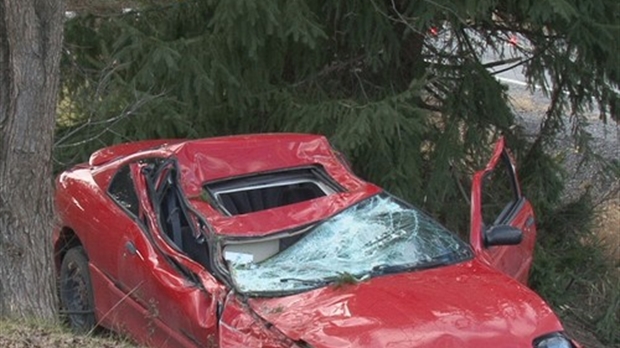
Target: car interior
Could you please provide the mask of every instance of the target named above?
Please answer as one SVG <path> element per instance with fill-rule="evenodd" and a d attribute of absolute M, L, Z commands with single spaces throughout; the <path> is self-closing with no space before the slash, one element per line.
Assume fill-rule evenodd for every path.
<path fill-rule="evenodd" d="M 224 192 L 219 194 L 219 199 L 222 203 L 223 208 L 231 215 L 236 215 L 250 213 L 305 201 L 327 195 L 318 185 L 312 182 L 299 182 L 289 184 L 258 188 L 253 188 L 231 192 Z"/>
<path fill-rule="evenodd" d="M 205 238 L 198 231 L 194 231 L 190 225 L 189 213 L 186 207 L 181 203 L 180 194 L 174 186 L 166 182 L 161 189 L 160 214 L 160 223 L 166 235 L 175 246 L 192 259 L 208 269 L 209 267 L 209 254 L 208 245 Z"/>
<path fill-rule="evenodd" d="M 321 168 L 307 167 L 225 180 L 204 185 L 211 199 L 210 203 L 225 214 L 231 216 L 250 213 L 297 203 L 343 191 Z M 159 210 L 160 225 L 169 242 L 192 259 L 209 269 L 209 251 L 207 242 L 200 232 L 194 230 L 191 213 L 183 203 L 182 194 L 174 183 L 176 173 L 174 168 L 166 173 L 166 169 L 162 169 L 163 180 L 159 181 L 154 204 Z M 244 262 L 260 262 L 282 251 L 302 238 L 304 233 L 299 231 L 294 233 L 258 240 L 238 241 L 228 244 L 223 252 L 228 261 L 243 259 Z"/>
<path fill-rule="evenodd" d="M 332 182 L 325 172 L 321 168 L 313 167 L 309 168 L 302 168 L 231 179 L 206 184 L 205 189 L 212 199 L 211 205 L 228 215 L 237 215 L 251 213 L 310 200 L 342 191 L 342 189 Z"/>

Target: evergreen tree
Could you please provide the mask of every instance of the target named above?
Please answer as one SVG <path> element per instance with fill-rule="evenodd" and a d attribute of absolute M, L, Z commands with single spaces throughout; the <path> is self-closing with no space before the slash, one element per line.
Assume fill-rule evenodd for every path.
<path fill-rule="evenodd" d="M 467 231 L 462 223 L 468 221 L 467 181 L 473 170 L 481 167 L 488 157 L 491 145 L 501 133 L 506 136 L 521 165 L 522 178 L 538 207 L 545 209 L 555 203 L 562 187 L 556 164 L 544 151 L 544 146 L 571 116 L 576 140 L 582 147 L 588 143 L 583 113 L 597 107 L 604 119 L 618 120 L 618 49 L 620 5 L 616 0 L 472 1 L 333 0 L 258 0 L 188 1 L 135 1 L 130 9 L 78 14 L 66 23 L 66 44 L 64 67 L 65 116 L 59 122 L 57 157 L 62 165 L 84 159 L 93 150 L 106 144 L 155 137 L 198 137 L 253 132 L 289 131 L 323 133 L 352 160 L 357 173 L 426 208 L 455 230 Z M 529 84 L 541 86 L 552 99 L 536 142 L 526 142 L 507 101 L 506 90 L 487 68 L 500 62 L 483 62 L 482 55 L 489 50 L 523 68 Z M 507 43 L 515 36 L 520 40 L 516 47 Z"/>

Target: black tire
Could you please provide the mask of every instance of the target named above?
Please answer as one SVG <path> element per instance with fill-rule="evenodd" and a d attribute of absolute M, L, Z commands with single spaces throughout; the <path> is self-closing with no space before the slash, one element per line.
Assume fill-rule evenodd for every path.
<path fill-rule="evenodd" d="M 70 328 L 74 331 L 80 333 L 87 333 L 93 329 L 96 325 L 96 321 L 94 313 L 94 303 L 93 290 L 88 265 L 88 259 L 82 246 L 72 248 L 68 251 L 63 259 L 60 270 L 59 288 L 62 311 L 65 315 Z"/>

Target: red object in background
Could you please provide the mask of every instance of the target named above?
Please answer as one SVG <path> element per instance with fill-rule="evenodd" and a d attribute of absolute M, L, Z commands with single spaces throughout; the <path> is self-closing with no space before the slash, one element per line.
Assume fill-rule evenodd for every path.
<path fill-rule="evenodd" d="M 536 231 L 532 207 L 521 194 L 514 165 L 502 139 L 497 143 L 490 164 L 473 178 L 470 246 L 460 243 L 461 256 L 424 268 L 409 268 L 374 274 L 342 284 L 336 279 L 312 282 L 303 275 L 279 280 L 283 284 L 300 283 L 298 290 L 260 296 L 243 289 L 233 257 L 250 258 L 253 268 L 288 250 L 291 238 L 329 223 L 348 209 L 378 197 L 390 197 L 379 188 L 356 177 L 343 159 L 322 136 L 291 134 L 269 134 L 225 137 L 199 140 L 155 140 L 118 145 L 95 152 L 89 161 L 59 175 L 55 199 L 59 225 L 54 232 L 55 261 L 60 277 L 61 299 L 72 327 L 88 331 L 93 323 L 124 333 L 143 345 L 161 347 L 530 347 L 545 339 L 564 340 L 561 324 L 546 303 L 526 286 Z M 483 180 L 501 166 L 507 171 L 518 198 L 507 208 L 499 226 L 484 226 L 482 219 Z M 376 245 L 401 239 L 400 230 L 377 232 Z M 67 254 L 83 253 L 87 266 Z"/>
<path fill-rule="evenodd" d="M 515 35 L 510 35 L 508 40 L 509 44 L 513 46 L 517 46 L 518 42 L 518 37 Z"/>

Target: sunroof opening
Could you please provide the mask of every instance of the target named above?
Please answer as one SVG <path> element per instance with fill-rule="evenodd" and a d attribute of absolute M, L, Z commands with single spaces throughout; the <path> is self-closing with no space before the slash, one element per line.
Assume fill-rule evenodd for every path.
<path fill-rule="evenodd" d="M 234 215 L 245 214 L 301 202 L 343 191 L 341 187 L 330 178 L 322 167 L 308 167 L 255 175 L 215 182 L 206 184 L 205 188 L 211 197 L 214 205 L 228 215 Z"/>

